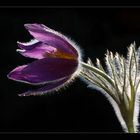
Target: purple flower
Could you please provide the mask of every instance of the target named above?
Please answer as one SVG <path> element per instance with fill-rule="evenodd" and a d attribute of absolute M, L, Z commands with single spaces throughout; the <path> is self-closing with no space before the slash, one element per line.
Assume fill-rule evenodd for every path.
<path fill-rule="evenodd" d="M 39 95 L 53 91 L 57 90 L 66 85 L 75 78 L 75 77 L 79 72 L 80 62 L 79 64 L 80 59 L 80 55 L 79 50 L 75 44 L 74 42 L 73 42 L 65 36 L 49 28 L 42 24 L 25 24 L 25 27 L 34 38 L 34 39 L 27 43 L 25 43 L 17 42 L 20 49 L 16 49 L 22 56 L 38 59 L 33 62 L 32 63 L 20 66 L 17 67 L 8 74 L 8 78 L 17 81 L 27 83 L 33 85 L 39 85 L 39 88 L 35 90 L 31 90 L 21 94 L 19 94 L 20 96 Z"/>

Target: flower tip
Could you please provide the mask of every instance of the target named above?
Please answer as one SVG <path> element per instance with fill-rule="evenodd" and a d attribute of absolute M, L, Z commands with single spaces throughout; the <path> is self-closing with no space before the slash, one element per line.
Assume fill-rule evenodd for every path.
<path fill-rule="evenodd" d="M 7 78 L 13 80 L 15 80 L 12 75 L 12 72 L 11 72 L 7 74 Z"/>
<path fill-rule="evenodd" d="M 17 50 L 15 51 L 20 53 L 21 52 L 25 52 L 25 50 L 19 49 L 15 49 Z"/>
<path fill-rule="evenodd" d="M 36 29 L 42 27 L 42 24 L 34 23 L 26 23 L 28 24 L 24 24 L 24 27 L 28 30 Z"/>
<path fill-rule="evenodd" d="M 8 75 L 7 73 L 7 78 L 10 79 L 9 73 Z"/>
<path fill-rule="evenodd" d="M 25 26 L 23 27 L 28 27 L 32 25 L 33 24 L 27 23 L 23 25 Z"/>
<path fill-rule="evenodd" d="M 9 72 L 11 73 L 7 74 L 7 77 L 8 79 L 16 81 L 16 79 L 13 75 L 13 72 Z"/>
<path fill-rule="evenodd" d="M 27 96 L 25 94 L 18 94 L 19 97 Z"/>
<path fill-rule="evenodd" d="M 19 41 L 17 41 L 18 46 L 19 44 L 23 44 Z"/>
<path fill-rule="evenodd" d="M 33 28 L 35 26 L 33 25 L 37 25 L 34 23 L 34 24 L 26 23 L 28 24 L 24 24 L 24 27 L 28 30 Z"/>
<path fill-rule="evenodd" d="M 8 80 L 9 79 L 12 79 L 11 74 L 11 73 L 10 71 L 7 75 Z"/>

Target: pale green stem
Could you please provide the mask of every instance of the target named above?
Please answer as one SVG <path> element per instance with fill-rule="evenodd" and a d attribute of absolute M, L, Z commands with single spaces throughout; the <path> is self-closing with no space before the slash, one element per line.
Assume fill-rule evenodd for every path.
<path fill-rule="evenodd" d="M 128 129 L 128 133 L 136 133 L 134 128 L 136 127 L 134 124 L 133 120 L 134 116 L 134 100 L 131 100 L 130 103 L 130 107 L 128 111 L 125 107 L 125 104 L 123 103 L 119 105 L 120 110 L 123 118 L 125 122 Z"/>
<path fill-rule="evenodd" d="M 131 98 L 133 99 L 130 101 L 130 108 L 128 114 L 129 118 L 128 116 L 128 122 L 126 122 L 127 124 L 129 134 L 130 133 L 136 133 L 134 127 L 136 127 L 134 124 L 133 120 L 134 116 L 134 112 L 135 102 L 135 94 L 133 94 Z"/>

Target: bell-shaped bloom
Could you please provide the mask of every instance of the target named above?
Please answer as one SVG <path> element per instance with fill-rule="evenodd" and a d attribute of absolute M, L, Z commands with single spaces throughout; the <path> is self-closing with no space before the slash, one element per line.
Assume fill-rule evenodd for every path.
<path fill-rule="evenodd" d="M 17 81 L 27 83 L 33 85 L 39 85 L 39 88 L 35 90 L 31 90 L 24 93 L 20 94 L 20 96 L 39 95 L 50 92 L 56 90 L 57 90 L 66 85 L 75 78 L 75 76 L 79 73 L 80 69 L 80 64 L 79 62 L 81 57 L 80 56 L 80 52 L 76 44 L 68 38 L 60 33 L 57 32 L 49 28 L 42 24 L 25 24 L 25 27 L 34 38 L 34 39 L 27 43 L 25 43 L 17 42 L 20 49 L 16 50 L 22 55 L 26 57 L 28 57 L 36 59 L 35 61 L 29 64 L 24 65 L 20 66 L 17 67 L 8 74 L 8 78 Z"/>

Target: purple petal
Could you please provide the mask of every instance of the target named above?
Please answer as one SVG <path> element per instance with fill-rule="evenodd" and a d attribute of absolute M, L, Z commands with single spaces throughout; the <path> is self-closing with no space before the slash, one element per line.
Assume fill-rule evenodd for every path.
<path fill-rule="evenodd" d="M 70 78 L 71 77 L 66 77 L 68 78 L 65 78 L 57 82 L 49 83 L 44 86 L 40 88 L 35 90 L 31 90 L 21 94 L 18 95 L 20 96 L 26 96 L 35 95 L 39 95 L 46 94 L 46 93 L 54 91 L 59 89 L 65 85 Z"/>
<path fill-rule="evenodd" d="M 63 35 L 49 28 L 42 24 L 25 24 L 25 28 L 29 31 L 32 36 L 33 36 L 38 40 L 42 42 L 46 43 L 51 46 L 56 47 L 57 49 L 62 51 L 63 52 L 68 53 L 72 55 L 77 58 L 78 57 L 78 53 L 76 49 L 74 48 L 74 44 L 67 38 Z"/>
<path fill-rule="evenodd" d="M 18 52 L 23 55 L 23 56 L 37 59 L 41 59 L 47 57 L 47 53 L 49 57 L 49 54 L 52 55 L 57 51 L 57 49 L 51 46 L 49 46 L 46 44 L 39 42 L 38 42 L 31 44 L 31 42 L 29 46 L 28 42 L 25 46 L 25 43 L 19 43 L 18 41 L 18 46 L 23 49 L 17 49 Z M 28 47 L 27 45 L 28 43 Z"/>
<path fill-rule="evenodd" d="M 8 78 L 12 79 L 13 80 L 27 83 L 32 84 L 42 84 L 50 82 L 53 82 L 57 80 L 71 75 L 76 71 L 78 64 L 79 63 L 75 60 L 70 59 L 52 58 L 45 58 L 43 59 L 37 60 L 27 65 L 21 66 L 20 66 L 16 68 L 8 74 Z"/>
<path fill-rule="evenodd" d="M 35 39 L 32 39 L 31 41 L 24 43 L 20 43 L 22 42 L 17 41 L 18 47 L 25 50 L 31 50 L 37 46 L 43 43 Z"/>

